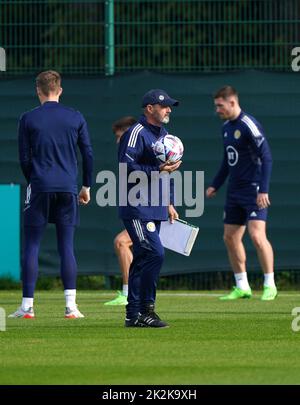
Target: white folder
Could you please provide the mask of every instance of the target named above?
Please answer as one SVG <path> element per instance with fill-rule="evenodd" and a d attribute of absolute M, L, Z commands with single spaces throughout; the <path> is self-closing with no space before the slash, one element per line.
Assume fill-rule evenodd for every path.
<path fill-rule="evenodd" d="M 168 221 L 161 222 L 161 226 L 159 235 L 163 246 L 166 248 L 186 256 L 189 256 L 191 252 L 199 230 L 199 228 L 182 220 L 178 219 L 172 224 Z"/>

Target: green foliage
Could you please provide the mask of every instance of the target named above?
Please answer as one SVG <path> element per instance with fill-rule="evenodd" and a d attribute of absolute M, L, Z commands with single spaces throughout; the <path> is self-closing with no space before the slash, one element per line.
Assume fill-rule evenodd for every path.
<path fill-rule="evenodd" d="M 80 275 L 77 279 L 77 290 L 99 290 L 104 289 L 105 283 L 104 276 L 98 275 L 100 276 Z M 63 285 L 60 277 L 52 277 L 42 276 L 38 278 L 37 286 L 37 290 L 63 290 Z"/>
<path fill-rule="evenodd" d="M 29 72 L 37 73 L 37 71 L 52 68 L 62 72 L 77 73 L 102 72 L 104 65 L 104 22 L 103 1 L 89 3 L 69 1 L 49 1 L 17 2 L 0 1 L 2 25 L 0 42 L 9 52 L 9 72 Z"/>
<path fill-rule="evenodd" d="M 158 285 L 158 290 L 187 290 L 191 291 L 200 290 L 222 290 L 230 289 L 234 283 L 233 272 L 226 272 L 217 271 L 215 272 L 206 272 L 187 274 L 180 274 L 169 276 L 161 276 Z M 80 275 L 77 279 L 77 290 L 108 290 L 106 289 L 118 290 L 122 289 L 122 280 L 121 276 L 111 276 L 107 277 L 102 275 L 96 275 L 92 276 L 84 275 Z M 275 275 L 276 283 L 279 291 L 285 291 L 293 289 L 300 289 L 300 270 L 294 270 L 292 271 L 277 271 Z M 63 286 L 60 277 L 40 276 L 37 282 L 36 290 L 63 290 Z M 254 272 L 248 272 L 248 276 L 249 282 L 253 290 L 261 290 L 263 282 L 263 277 L 262 273 Z M 21 283 L 7 278 L 0 278 L 0 290 L 6 290 L 21 289 Z"/>
<path fill-rule="evenodd" d="M 21 289 L 21 282 L 17 282 L 13 280 L 10 278 L 3 277 L 1 278 L 0 279 L 0 290 L 10 290 Z"/>
<path fill-rule="evenodd" d="M 117 72 L 128 71 L 139 69 L 155 69 L 171 71 L 210 71 L 245 68 L 290 69 L 290 47 L 298 41 L 297 32 L 294 28 L 299 19 L 299 10 L 296 0 L 289 0 L 288 2 L 263 0 L 221 1 L 195 0 L 166 1 L 125 1 L 115 0 L 114 5 L 114 15 L 115 67 Z M 105 30 L 109 23 L 105 16 L 105 0 L 85 1 L 32 1 L 20 2 L 0 0 L 1 12 L 0 45 L 8 49 L 9 72 L 35 72 L 43 69 L 54 68 L 65 73 L 105 73 Z"/>

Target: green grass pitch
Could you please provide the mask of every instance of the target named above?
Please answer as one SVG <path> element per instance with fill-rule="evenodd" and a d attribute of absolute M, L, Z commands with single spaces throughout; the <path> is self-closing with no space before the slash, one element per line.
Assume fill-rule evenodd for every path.
<path fill-rule="evenodd" d="M 79 291 L 77 301 L 86 318 L 72 320 L 64 319 L 64 302 L 63 291 L 37 291 L 35 298 L 36 319 L 7 319 L 5 331 L 0 331 L 0 384 L 81 384 L 139 384 L 276 384 L 300 384 L 300 332 L 293 332 L 291 326 L 293 318 L 291 312 L 294 307 L 300 306 L 300 294 L 296 292 L 282 292 L 274 302 L 260 302 L 260 292 L 255 293 L 253 299 L 230 302 L 220 302 L 216 293 L 158 293 L 156 309 L 160 316 L 170 324 L 170 329 L 124 328 L 124 307 L 107 307 L 102 304 L 112 298 L 112 294 L 94 291 Z M 0 306 L 5 309 L 7 315 L 15 310 L 20 302 L 21 291 L 0 291 Z"/>

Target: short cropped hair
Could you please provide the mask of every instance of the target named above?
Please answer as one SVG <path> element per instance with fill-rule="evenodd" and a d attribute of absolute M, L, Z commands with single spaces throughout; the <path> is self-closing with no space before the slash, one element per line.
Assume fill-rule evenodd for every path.
<path fill-rule="evenodd" d="M 45 96 L 49 96 L 49 93 L 54 93 L 58 92 L 61 86 L 61 77 L 59 73 L 55 71 L 51 70 L 47 71 L 45 71 L 40 73 L 36 78 L 36 85 L 41 91 Z"/>
<path fill-rule="evenodd" d="M 214 99 L 220 98 L 227 99 L 232 96 L 234 96 L 238 98 L 238 93 L 234 87 L 227 85 L 218 90 L 213 96 Z"/>
<path fill-rule="evenodd" d="M 114 133 L 118 130 L 125 130 L 135 124 L 138 121 L 132 116 L 126 116 L 119 119 L 112 124 L 112 129 Z"/>

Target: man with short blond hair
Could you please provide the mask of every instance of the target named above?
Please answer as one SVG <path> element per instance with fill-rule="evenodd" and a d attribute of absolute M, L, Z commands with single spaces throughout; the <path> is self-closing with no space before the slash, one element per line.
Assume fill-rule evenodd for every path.
<path fill-rule="evenodd" d="M 60 91 L 61 85 L 61 77 L 59 73 L 55 71 L 51 70 L 47 71 L 45 71 L 40 73 L 36 78 L 36 86 L 45 96 L 49 96 L 50 93 L 56 93 L 56 94 Z"/>
<path fill-rule="evenodd" d="M 76 279 L 77 267 L 73 243 L 75 228 L 79 222 L 78 202 L 85 205 L 90 201 L 90 188 L 92 181 L 93 155 L 86 122 L 81 113 L 59 103 L 59 99 L 62 93 L 61 78 L 58 72 L 52 71 L 46 71 L 39 74 L 36 79 L 36 90 L 41 105 L 34 109 L 23 114 L 20 119 L 19 126 L 19 157 L 21 168 L 28 184 L 24 210 L 24 241 L 22 263 L 22 275 L 23 297 L 21 307 L 9 317 L 16 318 L 35 318 L 33 307 L 35 285 L 38 275 L 38 259 L 40 243 L 48 222 L 56 224 L 57 245 L 61 263 L 61 274 L 66 302 L 65 318 L 82 318 L 83 314 L 78 310 L 76 302 Z M 78 196 L 77 181 L 78 168 L 77 147 L 81 151 L 83 175 L 82 186 Z"/>

